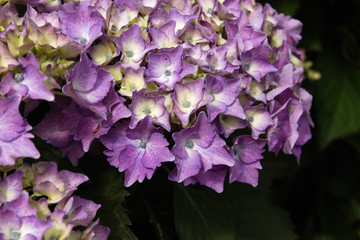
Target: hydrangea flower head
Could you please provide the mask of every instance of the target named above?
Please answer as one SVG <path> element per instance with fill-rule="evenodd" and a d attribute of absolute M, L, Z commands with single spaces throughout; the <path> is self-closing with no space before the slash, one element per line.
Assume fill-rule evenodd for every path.
<path fill-rule="evenodd" d="M 22 18 L 13 4 L 26 4 L 23 0 L 16 0 L 2 6 L 0 10 L 0 170 L 15 170 L 25 157 L 39 158 L 39 153 L 31 141 L 30 126 L 19 111 L 20 101 L 26 101 L 24 114 L 27 115 L 44 101 L 50 101 L 49 110 L 34 128 L 34 134 L 58 149 L 75 165 L 86 152 L 90 152 L 98 138 L 104 144 L 109 163 L 125 174 L 125 185 L 129 186 L 152 176 L 163 161 L 175 165 L 168 178 L 186 185 L 199 183 L 219 192 L 223 191 L 225 175 L 230 174 L 230 182 L 238 181 L 256 185 L 263 150 L 266 144 L 270 152 L 292 154 L 299 161 L 302 146 L 310 139 L 312 122 L 310 115 L 312 96 L 301 87 L 304 77 L 305 52 L 297 48 L 302 25 L 299 21 L 278 13 L 268 4 L 264 6 L 251 0 L 174 0 L 167 1 L 157 0 L 108 0 L 62 1 L 38 0 L 30 1 Z M 31 199 L 39 199 L 36 204 L 43 221 L 48 220 L 53 224 L 44 234 L 45 238 L 98 239 L 107 238 L 109 230 L 92 220 L 98 208 L 97 204 L 71 195 L 80 183 L 87 180 L 86 176 L 57 170 L 56 163 L 34 165 L 34 169 L 25 164 L 18 170 L 23 172 L 23 186 L 33 188 Z M 74 225 L 83 225 L 84 231 L 73 230 Z M 0 193 L 2 203 L 8 195 Z M 56 208 L 49 208 L 48 204 L 57 204 Z M 17 231 L 21 226 L 14 222 Z M 244 131 L 251 135 L 241 135 Z"/>

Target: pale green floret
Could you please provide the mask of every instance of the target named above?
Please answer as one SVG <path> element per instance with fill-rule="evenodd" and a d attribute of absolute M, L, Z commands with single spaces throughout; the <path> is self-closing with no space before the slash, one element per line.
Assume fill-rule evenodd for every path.
<path fill-rule="evenodd" d="M 171 74 L 170 70 L 166 70 L 165 72 L 165 76 L 171 76 Z"/>
<path fill-rule="evenodd" d="M 192 141 L 188 140 L 185 145 L 186 147 L 191 149 L 192 147 L 193 149 L 194 143 Z"/>
<path fill-rule="evenodd" d="M 82 38 L 78 41 L 82 44 L 84 45 L 89 41 L 85 38 Z"/>
<path fill-rule="evenodd" d="M 16 82 L 20 82 L 24 80 L 24 76 L 20 73 L 16 73 L 14 76 L 14 79 Z"/>
<path fill-rule="evenodd" d="M 151 110 L 148 108 L 147 107 L 144 111 L 145 114 L 148 115 L 151 113 Z"/>
<path fill-rule="evenodd" d="M 147 142 L 143 140 L 142 139 L 139 146 L 142 148 L 146 148 Z"/>
<path fill-rule="evenodd" d="M 130 50 L 126 51 L 127 58 L 128 57 L 133 57 L 134 55 L 133 51 Z"/>

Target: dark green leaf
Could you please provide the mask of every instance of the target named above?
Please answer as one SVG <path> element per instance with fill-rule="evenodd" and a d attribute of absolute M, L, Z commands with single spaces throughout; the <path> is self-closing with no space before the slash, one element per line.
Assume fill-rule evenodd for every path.
<path fill-rule="evenodd" d="M 109 240 L 113 239 L 116 240 L 133 240 L 138 239 L 129 228 L 130 222 L 124 205 L 126 196 L 128 196 L 128 192 L 124 188 L 123 179 L 120 173 L 114 168 L 110 166 L 104 168 L 102 165 L 95 177 L 89 176 L 91 182 L 85 185 L 85 187 L 80 189 L 80 196 L 88 195 L 88 198 L 101 205 L 101 207 L 98 211 L 98 215 L 100 218 L 100 223 L 105 226 L 109 227 L 111 231 L 110 233 Z"/>
<path fill-rule="evenodd" d="M 232 215 L 230 210 L 223 198 L 222 195 L 218 194 L 211 190 L 200 191 L 189 187 L 184 187 L 178 183 L 174 188 L 174 213 L 176 229 L 181 240 L 228 240 L 234 239 L 232 219 Z"/>
<path fill-rule="evenodd" d="M 263 194 L 261 188 L 260 191 L 244 184 L 238 183 L 240 184 L 235 183 L 227 187 L 229 188 L 225 193 L 225 194 L 234 214 L 235 235 L 238 240 L 261 240 L 265 239 L 270 240 L 289 240 L 296 239 L 296 236 L 293 230 L 293 226 L 290 218 L 287 212 L 271 203 L 265 194 Z"/>
<path fill-rule="evenodd" d="M 324 147 L 330 142 L 335 139 L 354 133 L 360 130 L 360 73 L 359 68 L 355 69 L 347 64 L 340 63 L 335 56 L 327 54 L 320 59 L 319 69 L 321 72 L 323 77 L 318 83 L 318 92 L 316 95 L 315 101 L 317 108 L 318 127 L 320 132 L 321 147 Z"/>

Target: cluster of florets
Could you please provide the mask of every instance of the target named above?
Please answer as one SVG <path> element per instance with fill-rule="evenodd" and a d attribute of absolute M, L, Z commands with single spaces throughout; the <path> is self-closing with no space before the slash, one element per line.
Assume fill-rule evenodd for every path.
<path fill-rule="evenodd" d="M 13 173 L 6 176 L 6 173 L 3 179 L 0 178 L 0 239 L 5 240 L 15 240 L 19 239 L 38 240 L 59 240 L 63 239 L 74 240 L 106 240 L 109 234 L 109 229 L 98 224 L 99 220 L 93 221 L 97 211 L 100 206 L 91 201 L 72 195 L 79 185 L 89 179 L 85 175 L 64 170 L 58 171 L 56 162 L 38 162 L 31 165 L 24 164 L 12 171 Z"/>
<path fill-rule="evenodd" d="M 31 128 L 17 111 L 21 99 L 26 101 L 25 114 L 31 112 L 41 100 L 50 101 L 51 108 L 40 123 L 34 127 L 33 133 L 59 149 L 75 165 L 90 148 L 93 141 L 98 138 L 107 149 L 105 153 L 110 164 L 125 174 L 125 186 L 151 178 L 157 168 L 164 162 L 172 162 L 176 165 L 169 174 L 169 180 L 190 184 L 201 183 L 221 193 L 226 175 L 229 171 L 230 182 L 237 181 L 257 185 L 261 159 L 266 145 L 270 152 L 292 154 L 299 160 L 302 146 L 311 138 L 310 126 L 312 122 L 309 113 L 313 96 L 302 88 L 304 53 L 296 48 L 300 35 L 302 25 L 299 21 L 278 13 L 268 4 L 264 6 L 251 0 L 89 0 L 77 2 L 73 1 L 62 4 L 60 0 L 11 0 L 0 9 L 0 93 L 4 95 L 0 99 L 0 164 L 4 167 L 13 165 L 19 157 L 37 158 L 39 154 L 29 139 L 33 136 L 28 132 Z M 13 3 L 28 4 L 23 18 L 18 15 Z"/>

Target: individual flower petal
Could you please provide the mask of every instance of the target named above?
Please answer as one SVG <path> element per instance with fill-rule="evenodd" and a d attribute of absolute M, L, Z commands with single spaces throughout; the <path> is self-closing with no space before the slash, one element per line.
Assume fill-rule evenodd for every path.
<path fill-rule="evenodd" d="M 186 186 L 190 184 L 194 184 L 198 182 L 199 183 L 213 189 L 214 190 L 219 193 L 223 192 L 224 186 L 224 181 L 228 170 L 225 166 L 217 165 L 211 169 L 204 173 L 200 173 L 192 177 L 188 178 L 184 180 L 184 185 Z"/>
<path fill-rule="evenodd" d="M 8 202 L 10 202 L 16 199 L 21 195 L 23 190 L 22 181 L 22 172 L 16 172 L 1 180 L 0 181 L 0 203 L 4 204 Z"/>
<path fill-rule="evenodd" d="M 242 64 L 242 69 L 251 76 L 257 81 L 260 82 L 262 77 L 271 72 L 274 72 L 278 70 L 268 61 L 269 54 L 270 52 L 270 48 L 266 46 L 261 46 L 248 51 L 241 54 L 241 58 L 243 65 Z"/>
<path fill-rule="evenodd" d="M 265 133 L 266 129 L 270 126 L 274 124 L 274 120 L 271 117 L 269 113 L 263 106 L 259 105 L 256 106 L 252 107 L 251 107 L 247 109 L 245 113 L 247 117 L 248 123 L 250 124 L 252 131 L 252 136 L 255 140 L 256 139 L 260 136 L 258 135 Z"/>
<path fill-rule="evenodd" d="M 89 200 L 84 199 L 77 196 L 72 196 L 72 197 L 64 199 L 57 204 L 55 208 L 55 210 L 57 209 L 61 209 L 65 211 L 65 222 L 72 224 L 74 226 L 85 226 L 89 225 L 95 216 L 97 211 L 100 207 L 100 205 L 93 202 Z"/>

